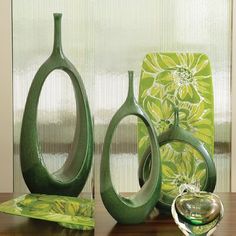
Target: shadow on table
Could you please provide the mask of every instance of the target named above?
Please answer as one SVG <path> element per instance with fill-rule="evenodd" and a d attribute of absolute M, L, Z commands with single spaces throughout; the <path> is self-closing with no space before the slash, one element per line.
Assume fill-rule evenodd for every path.
<path fill-rule="evenodd" d="M 14 219 L 10 224 L 5 225 L 5 227 L 0 231 L 0 235 L 18 235 L 16 236 L 30 235 L 34 236 L 36 235 L 40 235 L 40 236 L 44 235 L 73 236 L 94 236 L 94 230 L 90 231 L 84 231 L 69 229 L 63 227 L 54 222 L 50 222 L 41 220 L 33 219 L 26 219 L 22 220 L 20 219 L 16 219 L 18 218 L 17 216 L 15 221 Z"/>
<path fill-rule="evenodd" d="M 120 236 L 118 235 L 127 236 L 148 236 L 175 236 L 182 236 L 182 234 L 178 228 L 175 224 L 162 223 L 157 221 L 158 222 L 149 222 L 141 224 L 133 225 L 125 225 L 119 224 L 117 223 L 111 230 L 108 235 L 111 236 Z"/>

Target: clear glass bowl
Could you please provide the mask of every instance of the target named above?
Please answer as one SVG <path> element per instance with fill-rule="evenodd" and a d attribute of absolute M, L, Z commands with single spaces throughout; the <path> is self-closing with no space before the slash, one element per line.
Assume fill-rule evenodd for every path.
<path fill-rule="evenodd" d="M 174 199 L 171 210 L 173 218 L 180 229 L 185 235 L 209 236 L 214 232 L 216 228 L 223 216 L 224 210 L 223 205 L 219 197 L 213 193 L 201 191 L 195 186 L 184 184 L 186 185 L 181 185 L 180 190 L 180 194 Z"/>

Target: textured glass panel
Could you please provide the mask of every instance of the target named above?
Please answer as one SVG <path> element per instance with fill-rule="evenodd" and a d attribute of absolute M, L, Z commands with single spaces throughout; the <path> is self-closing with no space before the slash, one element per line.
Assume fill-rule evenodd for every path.
<path fill-rule="evenodd" d="M 26 99 L 31 82 L 36 72 L 41 65 L 48 57 L 52 51 L 54 30 L 53 15 L 54 12 L 63 13 L 62 22 L 62 41 L 63 49 L 65 54 L 78 70 L 83 80 L 89 99 L 91 109 L 93 109 L 93 97 L 94 59 L 93 6 L 92 1 L 79 1 L 75 0 L 69 1 L 56 1 L 36 0 L 32 1 L 22 0 L 23 1 L 13 0 L 13 59 L 14 64 L 13 68 L 14 98 L 14 192 L 23 192 L 27 190 L 21 175 L 19 157 L 19 146 L 21 122 Z M 52 172 L 58 169 L 62 166 L 70 150 L 75 128 L 76 108 L 73 88 L 70 80 L 67 74 L 61 71 L 57 70 L 49 75 L 43 87 L 39 101 L 37 121 L 38 132 L 44 160 L 49 171 Z M 91 175 L 83 191 L 92 193 L 92 177 Z"/>
<path fill-rule="evenodd" d="M 18 149 L 20 129 L 23 110 L 27 93 L 33 77 L 39 66 L 48 57 L 52 47 L 53 29 L 52 12 L 63 12 L 63 45 L 65 53 L 78 69 L 83 79 L 89 97 L 94 119 L 95 151 L 97 189 L 99 190 L 99 167 L 105 133 L 110 119 L 124 101 L 128 89 L 127 71 L 131 69 L 135 71 L 135 93 L 137 97 L 138 86 L 142 61 L 145 55 L 150 52 L 197 52 L 206 53 L 210 58 L 213 76 L 215 101 L 215 159 L 218 174 L 217 191 L 229 191 L 230 183 L 230 128 L 231 124 L 230 115 L 230 65 L 231 43 L 231 15 L 232 1 L 218 0 L 141 0 L 137 1 L 133 0 L 101 0 L 97 1 L 91 0 L 54 1 L 38 0 L 31 1 L 23 0 L 19 1 L 13 0 L 14 88 L 14 114 L 15 166 L 15 191 L 22 191 L 22 179 L 20 178 Z M 117 157 L 112 159 L 114 177 L 118 183 L 118 191 L 133 191 L 139 188 L 133 178 L 137 173 L 135 156 L 137 151 L 133 145 L 136 141 L 136 121 L 127 119 L 122 122 L 113 141 L 112 152 Z M 130 180 L 134 181 L 131 187 L 119 177 L 122 173 Z M 121 166 L 121 163 L 128 168 L 117 172 L 115 166 Z M 124 141 L 123 139 L 128 126 L 129 138 Z M 67 127 L 73 124 L 62 123 L 60 127 Z M 67 136 L 68 140 L 74 135 L 71 133 Z M 66 120 L 71 120 L 70 111 Z M 129 156 L 124 153 L 133 153 Z M 61 142 L 62 136 L 58 136 Z M 65 105 L 61 104 L 60 109 Z M 62 93 L 66 93 L 63 88 Z M 70 108 L 72 113 L 74 108 Z M 69 108 L 68 103 L 65 107 Z"/>
<path fill-rule="evenodd" d="M 39 100 L 38 108 L 37 121 L 38 136 L 41 147 L 43 154 L 43 158 L 46 165 L 48 169 L 51 173 L 55 171 L 61 167 L 64 163 L 67 157 L 70 150 L 71 144 L 73 141 L 76 125 L 76 105 L 73 87 L 69 76 L 64 72 L 60 70 L 56 70 L 49 74 L 49 75 L 43 86 Z"/>
<path fill-rule="evenodd" d="M 230 65 L 231 43 L 231 1 L 219 0 L 148 0 L 130 1 L 122 0 L 118 1 L 112 0 L 101 0 L 95 2 L 95 92 L 96 96 L 94 113 L 95 121 L 95 138 L 98 156 L 100 156 L 102 144 L 107 126 L 112 116 L 124 100 L 127 92 L 127 70 L 132 69 L 135 71 L 135 86 L 137 95 L 138 86 L 142 61 L 145 55 L 150 52 L 199 52 L 207 54 L 210 59 L 213 76 L 215 104 L 215 160 L 217 168 L 217 175 L 219 176 L 216 191 L 229 191 L 230 185 L 230 127 L 231 123 L 230 116 Z M 120 144 L 124 136 L 121 134 L 116 140 L 116 154 L 120 156 L 112 161 L 113 165 L 118 165 L 122 159 L 125 164 L 128 160 L 123 153 L 123 149 Z M 123 170 L 118 176 L 122 174 L 127 175 L 127 179 L 133 178 L 136 173 L 136 169 L 129 168 L 129 170 Z M 119 180 L 117 174 L 113 173 L 117 182 L 120 182 L 121 190 L 127 190 L 126 182 Z M 136 127 L 136 123 L 129 123 L 129 129 L 131 133 Z M 128 140 L 128 145 L 132 145 L 136 136 Z M 125 123 L 121 123 L 120 128 L 122 131 L 122 124 L 125 128 Z"/>
<path fill-rule="evenodd" d="M 121 120 L 114 133 L 111 145 L 110 154 L 111 154 L 110 158 L 110 168 L 112 176 L 112 182 L 115 188 L 119 192 L 135 192 L 139 189 L 139 185 L 137 176 L 138 170 L 137 142 L 137 131 L 136 127 L 137 121 L 137 116 L 128 116 Z"/>

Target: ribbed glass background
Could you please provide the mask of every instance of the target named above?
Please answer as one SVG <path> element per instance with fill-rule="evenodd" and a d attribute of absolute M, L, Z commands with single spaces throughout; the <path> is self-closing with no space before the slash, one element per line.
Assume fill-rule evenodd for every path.
<path fill-rule="evenodd" d="M 99 165 L 105 133 L 110 119 L 123 102 L 127 92 L 127 71 L 131 69 L 135 71 L 135 93 L 137 97 L 138 86 L 142 61 L 145 55 L 150 52 L 199 52 L 206 53 L 210 58 L 214 82 L 215 112 L 215 160 L 217 168 L 217 191 L 230 191 L 230 128 L 231 124 L 230 113 L 230 76 L 231 54 L 231 17 L 232 1 L 228 0 L 151 0 L 147 1 L 123 0 L 87 0 L 55 1 L 37 0 L 31 1 L 23 0 L 19 1 L 13 0 L 14 92 L 15 191 L 23 191 L 23 182 L 20 176 L 18 149 L 20 129 L 23 111 L 28 90 L 36 71 L 49 55 L 52 49 L 53 31 L 52 12 L 63 12 L 62 31 L 64 52 L 77 68 L 81 75 L 85 85 L 94 119 L 96 186 L 99 187 Z M 45 84 L 40 99 L 38 122 L 41 144 L 45 154 L 45 159 L 50 160 L 48 164 L 49 168 L 57 169 L 63 162 L 68 152 L 73 136 L 75 124 L 75 107 L 73 90 L 70 82 L 62 72 L 54 72 Z M 117 191 L 134 191 L 138 190 L 137 170 L 138 166 L 137 149 L 136 118 L 131 117 L 123 120 L 118 127 L 112 141 L 111 162 L 112 179 Z"/>

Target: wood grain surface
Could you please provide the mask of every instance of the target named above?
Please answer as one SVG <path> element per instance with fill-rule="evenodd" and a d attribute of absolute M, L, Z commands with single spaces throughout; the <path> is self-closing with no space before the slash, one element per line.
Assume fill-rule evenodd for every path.
<path fill-rule="evenodd" d="M 116 222 L 109 214 L 104 207 L 100 198 L 98 196 L 96 199 L 96 214 L 95 218 L 96 220 L 95 235 L 98 236 L 155 236 L 182 236 L 182 233 L 174 222 L 171 216 L 161 215 L 156 216 L 152 219 L 148 219 L 144 224 L 134 225 L 122 225 L 116 224 Z M 219 193 L 218 195 L 220 196 L 224 205 L 225 211 L 224 217 L 221 222 L 217 229 L 213 235 L 216 236 L 232 236 L 236 235 L 236 193 Z"/>
<path fill-rule="evenodd" d="M 154 218 L 147 220 L 144 224 L 134 225 L 122 225 L 116 224 L 116 222 L 105 209 L 99 196 L 96 196 L 96 213 L 95 217 L 96 221 L 95 231 L 88 232 L 66 229 L 60 226 L 56 223 L 16 216 L 0 213 L 0 235 L 33 235 L 31 236 L 40 235 L 62 235 L 69 236 L 73 235 L 86 236 L 120 236 L 118 235 L 127 236 L 179 236 L 183 235 L 174 222 L 171 216 L 162 215 L 154 216 Z M 214 236 L 232 236 L 236 235 L 236 193 L 220 193 L 219 195 L 223 202 L 225 210 L 224 217 L 214 234 Z M 16 194 L 0 193 L 0 203 L 20 195 Z"/>
<path fill-rule="evenodd" d="M 47 235 L 45 236 L 50 235 L 55 236 L 53 235 L 64 236 L 92 236 L 94 235 L 94 231 L 82 231 L 67 229 L 61 226 L 54 222 L 42 221 L 44 220 L 30 219 L 25 217 L 10 215 L 8 214 L 0 213 L 0 236 L 4 235 L 9 236 L 7 235 L 22 236 L 34 236 L 38 235 L 42 236 Z M 1 193 L 0 196 L 0 202 L 3 202 L 9 200 L 18 196 L 22 194 L 15 194 Z"/>

